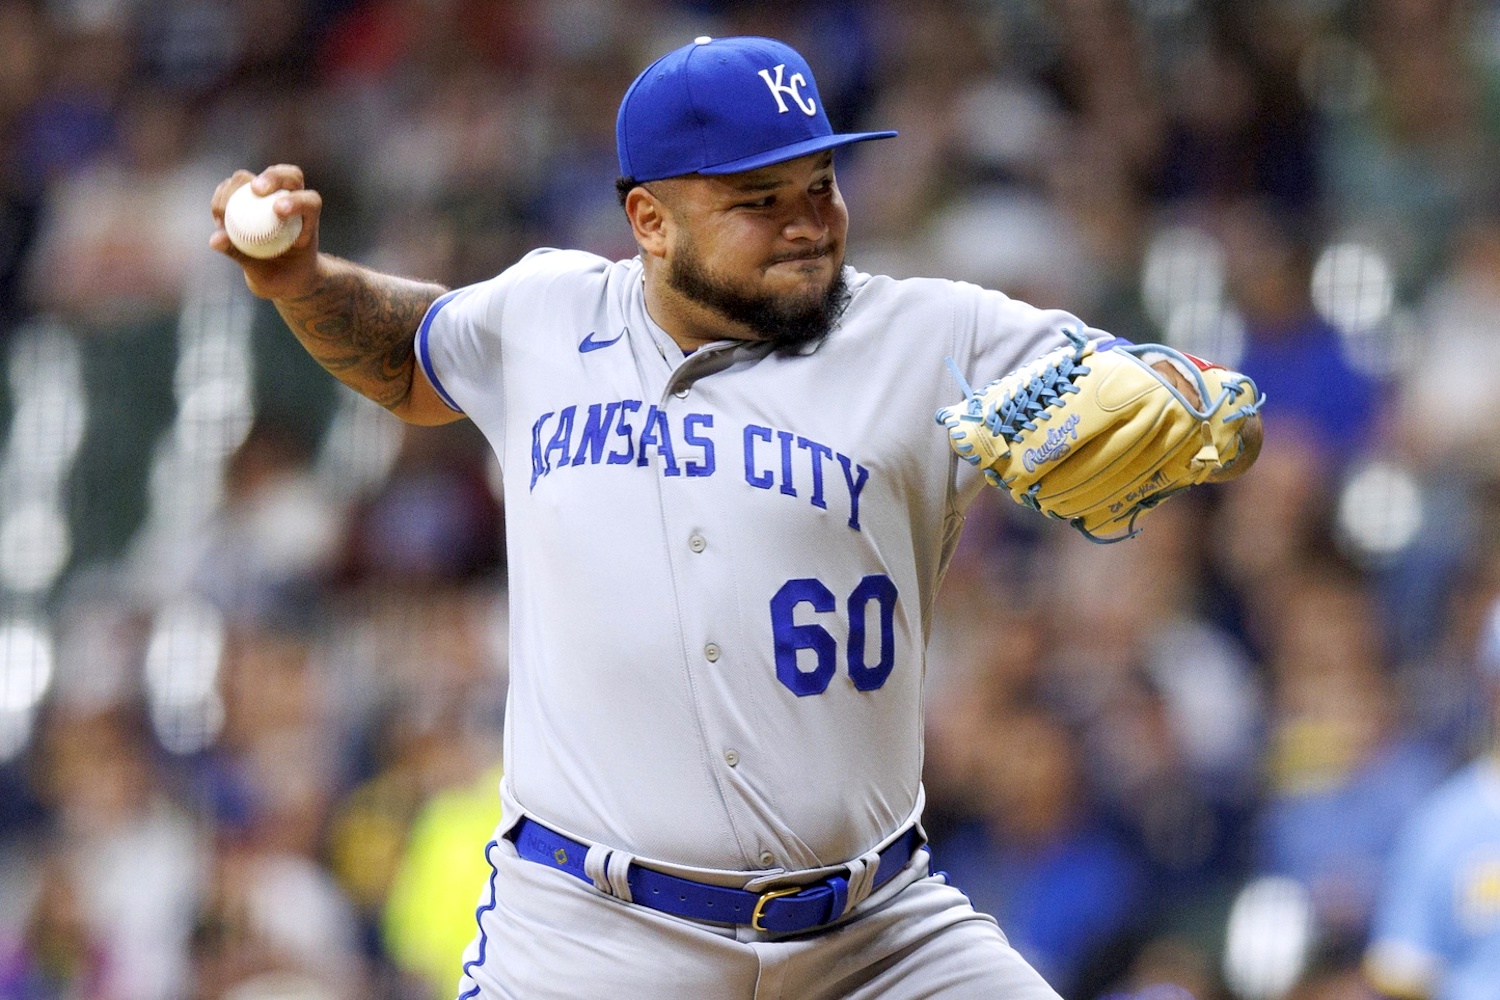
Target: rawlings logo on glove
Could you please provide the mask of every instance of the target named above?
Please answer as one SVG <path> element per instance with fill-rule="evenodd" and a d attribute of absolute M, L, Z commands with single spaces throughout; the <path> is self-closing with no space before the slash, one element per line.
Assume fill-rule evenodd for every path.
<path fill-rule="evenodd" d="M 1042 464 L 1062 458 L 1070 451 L 1069 438 L 1076 441 L 1078 437 L 1077 428 L 1080 417 L 1076 414 L 1068 417 L 1059 428 L 1049 430 L 1041 447 L 1034 449 L 1027 449 L 1023 457 L 1023 464 L 1028 472 L 1032 472 Z"/>
<path fill-rule="evenodd" d="M 936 412 L 937 422 L 948 429 L 951 446 L 960 457 L 983 470 L 988 482 L 1007 491 L 1017 502 L 1070 523 L 1093 541 L 1112 542 L 1136 535 L 1135 521 L 1145 512 L 1172 495 L 1228 469 L 1243 457 L 1248 449 L 1242 433 L 1246 419 L 1258 412 L 1266 399 L 1248 377 L 1220 368 L 1202 365 L 1171 348 L 1156 344 L 1111 346 L 1101 352 L 1082 335 L 1065 330 L 1069 343 L 974 392 L 949 360 L 966 399 Z M 1192 401 L 1152 364 L 1169 363 L 1198 394 Z"/>

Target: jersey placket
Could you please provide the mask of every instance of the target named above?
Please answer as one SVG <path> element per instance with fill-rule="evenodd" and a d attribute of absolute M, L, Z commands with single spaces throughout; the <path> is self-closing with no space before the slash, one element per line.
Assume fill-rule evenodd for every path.
<path fill-rule="evenodd" d="M 737 787 L 743 784 L 744 772 L 756 767 L 754 747 L 735 735 L 736 728 L 725 716 L 726 707 L 737 706 L 746 695 L 740 675 L 756 657 L 745 647 L 734 566 L 729 559 L 731 527 L 720 512 L 729 509 L 719 497 L 725 471 L 696 483 L 685 468 L 670 476 L 663 467 L 665 457 L 659 453 L 652 458 L 658 474 L 663 519 L 689 683 L 702 739 L 701 753 L 719 791 L 727 819 L 747 868 L 774 868 L 779 861 L 764 838 L 757 834 L 758 823 Z M 730 416 L 719 408 L 695 405 L 697 382 L 764 354 L 763 347 L 719 343 L 698 350 L 675 368 L 657 403 L 672 427 L 682 427 L 689 418 L 714 420 L 720 432 L 730 427 Z M 730 456 L 720 453 L 715 461 L 724 463 Z"/>

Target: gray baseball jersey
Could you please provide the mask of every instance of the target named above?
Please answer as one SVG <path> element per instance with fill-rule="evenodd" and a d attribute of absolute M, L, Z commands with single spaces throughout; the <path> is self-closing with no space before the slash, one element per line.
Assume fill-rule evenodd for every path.
<path fill-rule="evenodd" d="M 787 357 L 759 344 L 724 340 L 686 356 L 647 314 L 640 260 L 613 262 L 578 251 L 540 250 L 489 281 L 450 292 L 432 305 L 417 334 L 417 358 L 434 388 L 485 433 L 502 463 L 510 579 L 511 663 L 503 790 L 507 825 L 524 813 L 563 832 L 670 866 L 718 871 L 819 868 L 856 858 L 914 820 L 921 804 L 923 662 L 932 605 L 967 506 L 984 484 L 968 465 L 956 460 L 932 414 L 961 393 L 943 361 L 948 356 L 977 385 L 1061 344 L 1064 326 L 1104 338 L 1067 313 L 1037 309 L 996 292 L 948 280 L 894 279 L 847 271 L 853 299 L 826 340 Z"/>

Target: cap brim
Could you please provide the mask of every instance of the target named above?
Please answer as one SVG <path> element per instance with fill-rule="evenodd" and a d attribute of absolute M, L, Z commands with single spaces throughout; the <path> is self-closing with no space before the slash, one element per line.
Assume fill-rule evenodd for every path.
<path fill-rule="evenodd" d="M 894 131 L 837 134 L 815 137 L 752 156 L 701 168 L 696 172 L 706 175 L 720 175 L 748 171 L 783 162 L 826 150 L 865 141 L 895 137 L 898 133 Z"/>

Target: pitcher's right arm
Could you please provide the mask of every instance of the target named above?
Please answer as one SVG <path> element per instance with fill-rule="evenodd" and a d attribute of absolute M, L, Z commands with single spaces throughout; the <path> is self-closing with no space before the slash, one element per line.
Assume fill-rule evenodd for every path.
<path fill-rule="evenodd" d="M 256 295 L 270 300 L 308 353 L 337 379 L 409 423 L 430 425 L 451 422 L 462 417 L 443 402 L 415 361 L 414 336 L 427 309 L 446 289 L 441 285 L 391 276 L 318 251 L 317 235 L 322 203 L 318 192 L 306 188 L 301 168 L 278 164 L 256 175 L 242 169 L 218 185 L 210 205 L 216 225 L 209 247 L 233 259 L 243 270 L 248 288 Z M 231 193 L 247 182 L 261 196 L 281 190 L 274 207 L 280 217 L 302 215 L 302 233 L 287 251 L 274 258 L 262 260 L 245 255 L 232 246 L 223 223 L 224 208 Z"/>

